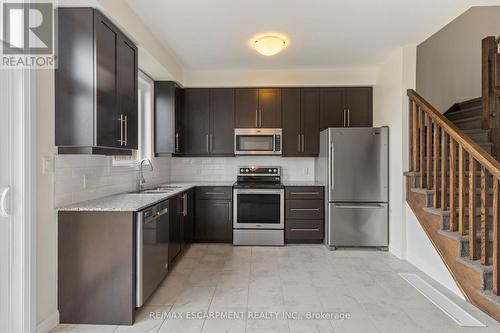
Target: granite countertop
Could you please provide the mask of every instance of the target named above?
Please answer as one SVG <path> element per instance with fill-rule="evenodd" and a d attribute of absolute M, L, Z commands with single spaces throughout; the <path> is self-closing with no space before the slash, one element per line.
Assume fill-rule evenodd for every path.
<path fill-rule="evenodd" d="M 160 185 L 176 186 L 180 187 L 167 193 L 122 193 L 69 205 L 58 208 L 59 211 L 133 211 L 138 211 L 170 198 L 194 187 L 199 186 L 232 186 L 234 182 L 219 182 L 215 181 L 209 182 L 199 181 L 201 182 L 172 182 Z M 151 187 L 156 187 L 157 185 Z"/>
<path fill-rule="evenodd" d="M 59 211 L 139 211 L 155 204 L 168 199 L 194 187 L 205 186 L 233 186 L 234 182 L 224 181 L 196 181 L 192 182 L 172 182 L 160 185 L 177 186 L 179 187 L 167 193 L 122 193 L 69 205 L 58 208 Z M 284 181 L 283 186 L 324 186 L 324 184 L 314 181 Z"/>

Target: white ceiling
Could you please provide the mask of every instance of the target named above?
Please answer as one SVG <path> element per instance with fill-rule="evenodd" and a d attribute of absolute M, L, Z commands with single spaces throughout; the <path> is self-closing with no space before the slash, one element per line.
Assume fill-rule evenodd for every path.
<path fill-rule="evenodd" d="M 431 29 L 436 29 L 472 1 L 462 0 L 211 0 L 126 0 L 129 4 L 151 29 L 164 45 L 172 52 L 183 67 L 188 70 L 243 69 L 339 68 L 368 67 L 379 64 L 397 47 L 417 41 Z M 249 41 L 253 36 L 268 32 L 276 32 L 286 35 L 291 42 L 285 51 L 273 57 L 264 57 L 250 48 Z"/>

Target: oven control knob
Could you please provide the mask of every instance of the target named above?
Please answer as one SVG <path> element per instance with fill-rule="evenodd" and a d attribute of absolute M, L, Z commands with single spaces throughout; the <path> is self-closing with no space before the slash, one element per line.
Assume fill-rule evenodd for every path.
<path fill-rule="evenodd" d="M 276 169 L 274 169 L 274 171 L 276 174 L 278 170 Z"/>
<path fill-rule="evenodd" d="M 242 167 L 240 170 L 240 173 L 243 173 L 244 171 L 244 169 Z"/>
<path fill-rule="evenodd" d="M 272 171 L 272 169 L 268 169 L 268 172 L 271 173 Z"/>
<path fill-rule="evenodd" d="M 248 173 L 249 171 L 249 169 L 244 170 Z"/>

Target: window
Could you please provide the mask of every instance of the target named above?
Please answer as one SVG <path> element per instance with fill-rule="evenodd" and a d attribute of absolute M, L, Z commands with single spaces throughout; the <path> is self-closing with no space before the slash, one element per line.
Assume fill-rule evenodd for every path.
<path fill-rule="evenodd" d="M 134 166 L 140 160 L 144 158 L 151 158 L 152 154 L 152 121 L 153 116 L 152 112 L 153 108 L 153 95 L 154 81 L 141 71 L 139 71 L 138 76 L 138 150 L 134 150 L 131 156 L 113 156 L 113 166 Z"/>

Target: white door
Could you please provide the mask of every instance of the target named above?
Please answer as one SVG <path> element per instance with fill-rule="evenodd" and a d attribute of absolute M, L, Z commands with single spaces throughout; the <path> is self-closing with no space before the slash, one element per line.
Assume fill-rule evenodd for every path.
<path fill-rule="evenodd" d="M 12 70 L 0 69 L 0 332 L 34 332 L 36 324 L 35 293 L 36 280 L 35 276 L 34 209 L 34 172 L 36 164 L 34 157 L 34 134 L 36 129 L 34 114 L 34 75 L 31 71 L 19 69 Z"/>
<path fill-rule="evenodd" d="M 4 214 L 10 210 L 8 197 L 10 193 L 11 181 L 11 176 L 10 163 L 11 159 L 10 152 L 10 121 L 9 98 L 8 94 L 9 90 L 9 71 L 5 70 L 0 70 L 0 202 L 0 298 L 0 332 L 11 332 L 10 321 L 10 281 L 9 281 L 11 269 L 10 261 L 11 227 L 12 218 Z"/>

